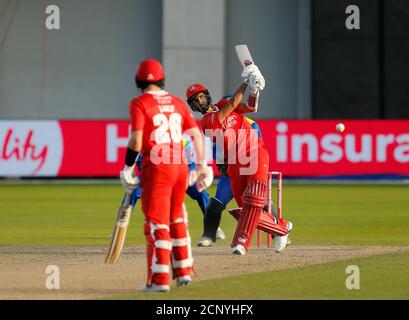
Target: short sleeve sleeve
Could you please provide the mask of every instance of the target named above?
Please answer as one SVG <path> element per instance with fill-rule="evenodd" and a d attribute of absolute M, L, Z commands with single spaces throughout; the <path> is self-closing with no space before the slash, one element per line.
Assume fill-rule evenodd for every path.
<path fill-rule="evenodd" d="M 130 102 L 129 111 L 131 119 L 131 131 L 137 131 L 142 130 L 144 129 L 145 121 L 145 114 L 144 109 L 142 104 L 135 99 Z"/>

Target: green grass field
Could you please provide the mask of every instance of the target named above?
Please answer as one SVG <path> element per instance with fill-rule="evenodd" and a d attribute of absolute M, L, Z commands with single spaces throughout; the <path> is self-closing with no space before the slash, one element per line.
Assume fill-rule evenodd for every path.
<path fill-rule="evenodd" d="M 285 217 L 294 222 L 294 230 L 291 236 L 294 245 L 364 245 L 409 246 L 409 188 L 405 185 L 313 185 L 284 183 L 283 196 L 283 212 Z M 110 233 L 123 192 L 120 185 L 112 185 L 4 184 L 0 186 L 0 245 L 107 245 L 107 237 Z M 213 299 L 243 299 L 237 291 L 245 285 L 253 299 L 409 299 L 409 253 L 405 252 L 355 259 L 351 261 L 341 261 L 272 272 L 250 274 L 243 276 L 204 281 L 187 288 L 176 288 L 166 297 L 170 299 L 210 299 L 203 293 L 207 287 L 220 293 Z M 143 245 L 144 241 L 142 224 L 143 216 L 138 205 L 132 217 L 126 244 Z M 188 208 L 190 232 L 194 242 L 199 239 L 202 229 L 202 217 L 198 206 L 189 198 L 186 203 Z M 362 285 L 360 290 L 345 290 L 345 265 L 359 263 L 362 269 Z M 223 214 L 222 227 L 230 239 L 235 227 L 235 220 L 227 214 Z M 284 280 L 287 286 L 275 296 L 263 294 L 261 286 L 275 286 Z M 147 298 L 142 293 L 119 298 Z M 163 295 L 152 294 L 148 299 L 164 299 Z M 208 192 L 214 195 L 214 186 Z M 229 207 L 236 206 L 233 200 Z"/>
<path fill-rule="evenodd" d="M 169 293 L 169 299 L 192 300 L 202 300 L 209 299 L 209 290 L 211 294 L 211 299 L 244 300 L 321 300 L 325 299 L 350 300 L 405 299 L 409 299 L 409 276 L 408 272 L 409 252 L 405 252 L 360 258 L 271 272 L 256 273 L 213 280 L 201 281 L 190 287 L 176 288 Z M 347 265 L 358 265 L 360 272 L 360 289 L 347 289 L 345 283 L 348 276 L 345 272 Z M 160 293 L 137 293 L 130 295 L 114 297 L 118 299 L 164 299 L 164 295 Z"/>

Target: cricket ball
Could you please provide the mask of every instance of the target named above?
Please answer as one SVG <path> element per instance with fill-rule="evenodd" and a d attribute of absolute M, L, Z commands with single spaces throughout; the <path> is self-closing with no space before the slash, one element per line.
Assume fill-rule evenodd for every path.
<path fill-rule="evenodd" d="M 336 126 L 336 131 L 339 132 L 343 132 L 345 129 L 345 125 L 342 123 L 338 123 Z"/>

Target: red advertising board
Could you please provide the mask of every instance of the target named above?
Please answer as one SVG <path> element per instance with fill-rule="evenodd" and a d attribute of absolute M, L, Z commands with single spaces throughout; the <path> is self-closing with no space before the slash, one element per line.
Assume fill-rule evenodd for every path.
<path fill-rule="evenodd" d="M 123 167 L 129 132 L 129 121 L 72 121 L 60 120 L 60 127 L 64 137 L 64 153 L 60 167 L 58 172 L 58 176 L 93 176 L 97 177 L 104 176 L 118 176 Z"/>
<path fill-rule="evenodd" d="M 265 121 L 258 121 L 270 155 L 270 168 L 276 171 L 282 171 L 287 176 L 327 176 L 350 175 L 409 175 L 409 121 L 353 120 L 342 121 L 346 128 L 344 132 L 340 133 L 335 130 L 337 121 L 323 120 L 317 120 L 303 121 L 299 120 L 285 121 Z"/>
<path fill-rule="evenodd" d="M 270 157 L 270 169 L 283 172 L 285 176 L 310 177 L 322 176 L 369 175 L 394 175 L 409 176 L 409 120 L 343 120 L 347 130 L 339 134 L 335 129 L 337 121 L 327 120 L 258 120 Z M 129 121 L 81 121 L 75 120 L 45 121 L 2 121 L 0 123 L 0 176 L 7 177 L 24 176 L 31 177 L 35 176 L 62 177 L 116 177 L 122 168 L 129 132 Z"/>

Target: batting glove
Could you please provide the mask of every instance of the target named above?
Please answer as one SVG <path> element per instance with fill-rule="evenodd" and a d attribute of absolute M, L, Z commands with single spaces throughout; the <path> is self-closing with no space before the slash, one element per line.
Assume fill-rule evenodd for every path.
<path fill-rule="evenodd" d="M 249 76 L 249 84 L 250 92 L 254 94 L 258 91 L 262 91 L 264 89 L 265 85 L 265 80 L 263 76 L 260 71 L 258 71 L 251 73 Z"/>
<path fill-rule="evenodd" d="M 243 71 L 241 75 L 242 78 L 248 78 L 251 73 L 256 72 L 258 71 L 259 73 L 259 68 L 255 65 L 253 64 L 251 64 L 247 66 L 243 69 Z"/>
<path fill-rule="evenodd" d="M 120 173 L 120 178 L 122 185 L 127 192 L 132 192 L 138 187 L 140 183 L 140 179 L 135 173 L 134 169 L 135 165 L 131 166 L 129 166 L 125 165 L 123 170 Z"/>

